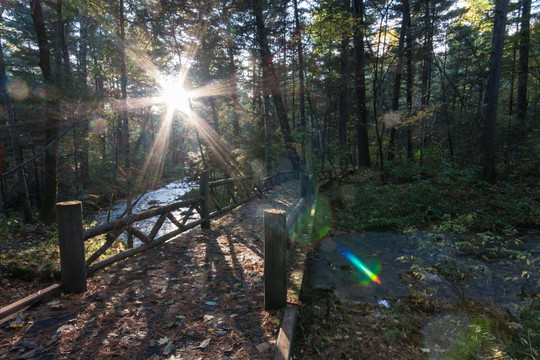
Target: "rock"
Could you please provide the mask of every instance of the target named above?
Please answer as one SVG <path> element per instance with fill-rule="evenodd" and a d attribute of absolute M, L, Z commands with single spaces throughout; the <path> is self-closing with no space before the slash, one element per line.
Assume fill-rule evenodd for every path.
<path fill-rule="evenodd" d="M 38 347 L 38 346 L 37 342 L 29 340 L 24 340 L 19 344 L 28 349 L 34 349 Z"/>
<path fill-rule="evenodd" d="M 256 346 L 256 349 L 260 352 L 258 353 L 263 353 L 271 349 L 271 344 L 267 343 L 261 343 Z"/>

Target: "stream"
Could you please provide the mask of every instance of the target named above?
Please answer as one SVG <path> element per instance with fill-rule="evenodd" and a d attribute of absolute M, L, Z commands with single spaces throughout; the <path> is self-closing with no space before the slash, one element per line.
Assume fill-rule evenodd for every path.
<path fill-rule="evenodd" d="M 167 184 L 157 189 L 146 192 L 133 208 L 133 213 L 137 213 L 145 210 L 170 204 L 182 200 L 181 197 L 190 190 L 198 188 L 198 183 L 183 180 L 178 180 Z M 145 220 L 138 221 L 135 227 L 144 233 L 148 234 L 156 222 L 159 217 L 153 217 Z M 126 210 L 126 200 L 120 200 L 113 205 L 111 212 L 110 221 L 117 219 Z M 107 209 L 104 209 L 100 212 L 91 216 L 88 220 L 97 222 L 97 226 L 107 222 Z M 176 226 L 167 218 L 156 236 L 156 238 L 176 229 Z M 182 212 L 187 210 L 187 208 L 181 208 L 171 213 L 179 220 Z M 143 243 L 134 236 L 134 246 L 138 246 Z M 198 212 L 194 212 L 190 218 L 195 220 L 199 218 Z M 126 233 L 122 233 L 119 237 L 123 242 L 127 238 Z M 139 198 L 136 195 L 135 199 Z"/>
<path fill-rule="evenodd" d="M 517 251 L 529 254 L 531 259 L 536 259 L 540 253 L 540 238 L 530 235 L 522 236 L 519 242 L 507 244 L 507 254 L 492 253 L 486 248 L 485 253 L 474 256 L 466 252 L 458 251 L 450 244 L 463 239 L 457 234 L 437 234 L 438 239 L 433 242 L 433 234 L 424 232 L 404 234 L 368 232 L 355 233 L 324 239 L 318 244 L 315 255 L 308 260 L 304 283 L 310 291 L 335 291 L 342 296 L 358 301 L 376 303 L 385 299 L 393 299 L 409 295 L 412 289 L 404 279 L 413 276 L 415 291 L 427 297 L 434 297 L 456 301 L 462 296 L 473 299 L 496 304 L 513 312 L 535 293 L 540 279 L 538 264 L 534 261 L 528 262 L 524 259 L 515 259 L 507 256 Z M 349 260 L 343 254 L 343 249 L 354 255 L 367 268 L 372 270 L 378 277 L 380 284 L 372 281 Z"/>

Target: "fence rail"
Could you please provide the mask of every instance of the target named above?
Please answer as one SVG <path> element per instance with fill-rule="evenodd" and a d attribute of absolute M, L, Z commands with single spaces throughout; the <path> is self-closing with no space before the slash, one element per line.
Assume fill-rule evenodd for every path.
<path fill-rule="evenodd" d="M 82 225 L 82 204 L 79 200 L 57 204 L 57 216 L 61 264 L 61 284 L 56 284 L 0 309 L 0 319 L 13 314 L 22 309 L 45 298 L 58 296 L 63 291 L 67 293 L 80 293 L 86 291 L 86 282 L 87 276 L 105 267 L 159 245 L 196 226 L 209 229 L 211 219 L 219 216 L 271 189 L 282 181 L 298 177 L 298 172 L 291 171 L 262 178 L 247 176 L 218 180 L 209 182 L 208 171 L 200 175 L 200 194 L 194 198 L 139 212 L 84 231 Z M 285 279 L 276 298 L 280 305 L 286 300 L 286 269 L 285 262 L 281 267 L 284 272 L 277 277 L 267 275 L 267 260 L 273 257 L 272 252 L 281 252 L 285 255 L 292 242 L 286 243 L 290 232 L 295 233 L 297 225 L 305 210 L 310 206 L 313 195 L 313 181 L 301 174 L 301 200 L 287 213 L 279 213 L 275 235 L 267 235 L 267 226 L 273 222 L 265 216 L 265 238 L 279 238 L 279 241 L 268 241 L 276 246 L 275 250 L 268 250 L 265 239 L 265 278 Z M 124 231 L 140 239 L 143 244 L 135 248 L 127 250 L 95 263 L 117 239 Z M 105 243 L 85 260 L 84 244 L 86 240 L 105 234 Z M 137 228 L 134 224 L 155 217 L 159 217 L 147 235 Z M 175 225 L 176 229 L 158 237 L 156 236 L 167 219 Z M 180 209 L 186 209 L 179 218 L 172 213 Z M 196 211 L 200 218 L 190 222 Z M 274 303 L 268 301 L 268 308 L 276 307 Z M 267 303 L 266 295 L 267 286 L 265 281 L 265 308 Z"/>
<path fill-rule="evenodd" d="M 287 296 L 287 264 L 289 256 L 292 252 L 288 250 L 294 249 L 294 240 L 300 235 L 303 230 L 303 217 L 310 218 L 310 211 L 314 196 L 314 186 L 312 177 L 302 173 L 300 175 L 300 191 L 301 197 L 297 203 L 287 212 L 280 210 L 272 209 L 264 211 L 264 306 L 266 310 L 274 310 L 282 308 L 286 306 Z"/>

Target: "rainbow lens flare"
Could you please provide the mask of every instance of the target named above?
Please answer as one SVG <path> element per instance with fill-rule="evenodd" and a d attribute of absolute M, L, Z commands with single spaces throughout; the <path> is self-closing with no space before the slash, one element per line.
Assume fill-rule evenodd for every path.
<path fill-rule="evenodd" d="M 377 275 L 364 265 L 364 263 L 350 251 L 347 249 L 339 246 L 338 250 L 347 260 L 359 270 L 363 272 L 366 276 L 367 275 L 370 280 L 377 283 L 377 284 L 381 284 L 381 282 Z"/>

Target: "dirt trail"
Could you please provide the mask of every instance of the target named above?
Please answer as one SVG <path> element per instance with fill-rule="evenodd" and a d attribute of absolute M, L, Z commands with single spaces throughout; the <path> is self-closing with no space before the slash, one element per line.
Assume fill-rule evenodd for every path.
<path fill-rule="evenodd" d="M 299 185 L 297 181 L 289 181 L 280 186 L 276 186 L 262 199 L 256 199 L 212 222 L 211 231 L 196 229 L 154 249 L 100 271 L 88 281 L 88 290 L 85 294 L 64 296 L 54 301 L 27 310 L 18 316 L 19 322 L 6 322 L 0 328 L 0 358 L 11 358 L 68 359 L 138 358 L 227 359 L 266 359 L 272 357 L 281 316 L 281 312 L 266 312 L 263 308 L 263 210 L 270 208 L 286 209 L 297 201 Z"/>

